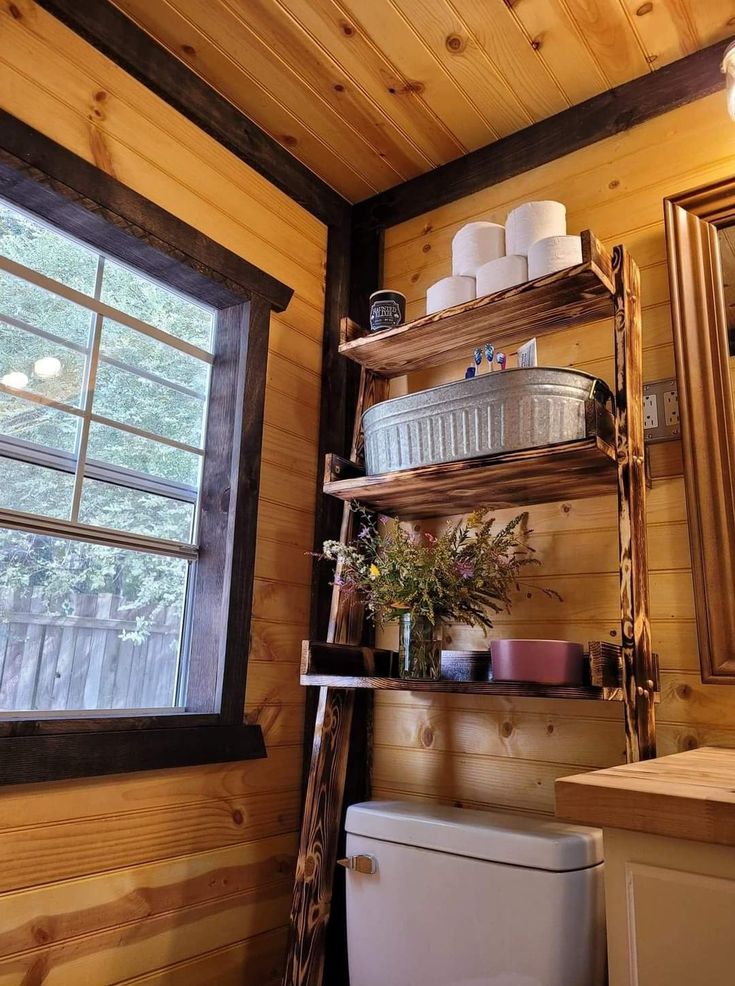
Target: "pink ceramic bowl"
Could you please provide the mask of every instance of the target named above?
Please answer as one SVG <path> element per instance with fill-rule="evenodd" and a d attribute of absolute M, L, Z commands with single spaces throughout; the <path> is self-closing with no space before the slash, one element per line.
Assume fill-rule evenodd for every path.
<path fill-rule="evenodd" d="M 492 681 L 527 682 L 556 685 L 581 685 L 583 680 L 583 648 L 581 644 L 565 641 L 525 639 L 500 639 L 491 641 Z"/>

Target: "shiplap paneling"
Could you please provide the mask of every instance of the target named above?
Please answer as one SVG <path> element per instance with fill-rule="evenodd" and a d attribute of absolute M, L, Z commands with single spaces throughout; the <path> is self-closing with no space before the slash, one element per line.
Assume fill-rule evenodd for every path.
<path fill-rule="evenodd" d="M 652 4 L 631 0 L 461 0 L 268 0 L 159 0 L 112 0 L 125 13 L 338 190 L 354 202 L 501 137 L 733 34 L 732 0 L 657 0 Z"/>
<path fill-rule="evenodd" d="M 259 986 L 276 980 L 283 953 L 299 812 L 303 699 L 297 676 L 300 640 L 307 635 L 313 515 L 319 404 L 326 229 L 316 220 L 32 2 L 0 3 L 0 104 L 4 108 L 297 290 L 289 309 L 273 320 L 270 345 L 247 719 L 262 724 L 270 756 L 263 761 L 7 789 L 0 791 L 0 982 L 101 986 L 122 982 L 196 984 L 207 982 Z"/>
<path fill-rule="evenodd" d="M 407 293 L 412 314 L 422 314 L 425 285 L 449 272 L 451 237 L 461 225 L 476 218 L 503 221 L 508 210 L 528 199 L 557 198 L 567 203 L 571 232 L 589 227 L 609 244 L 625 243 L 642 266 L 644 376 L 653 380 L 674 373 L 662 204 L 663 196 L 732 174 L 735 163 L 735 135 L 718 94 L 393 228 L 386 232 L 385 284 Z M 553 780 L 565 773 L 621 762 L 624 751 L 620 706 L 603 703 L 518 700 L 467 696 L 414 695 L 395 692 L 376 695 L 375 793 L 379 796 L 425 798 L 544 812 L 553 811 Z M 655 481 L 647 499 L 653 643 L 661 658 L 662 698 L 656 709 L 661 753 L 671 753 L 709 742 L 735 747 L 735 689 L 700 683 L 684 496 L 678 442 L 650 450 Z M 510 616 L 499 617 L 490 635 L 619 640 L 616 618 L 617 540 L 614 496 L 530 508 L 530 521 L 542 566 L 534 581 L 559 589 L 565 601 L 521 597 Z M 598 323 L 539 340 L 540 363 L 577 366 L 613 380 L 612 326 Z M 404 386 L 414 390 L 459 377 L 466 363 L 461 361 L 413 376 Z M 453 625 L 449 630 L 452 647 L 480 648 L 488 644 L 481 632 Z M 513 515 L 499 510 L 499 522 Z M 591 11 L 596 5 L 569 4 Z"/>

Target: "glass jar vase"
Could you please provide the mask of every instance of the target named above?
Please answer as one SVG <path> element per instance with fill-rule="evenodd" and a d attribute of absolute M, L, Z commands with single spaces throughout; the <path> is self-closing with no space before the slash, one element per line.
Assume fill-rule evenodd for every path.
<path fill-rule="evenodd" d="M 418 616 L 405 612 L 400 615 L 399 638 L 399 655 L 400 677 L 404 679 L 429 680 L 436 680 L 441 677 L 442 623 L 432 624 L 426 616 Z"/>

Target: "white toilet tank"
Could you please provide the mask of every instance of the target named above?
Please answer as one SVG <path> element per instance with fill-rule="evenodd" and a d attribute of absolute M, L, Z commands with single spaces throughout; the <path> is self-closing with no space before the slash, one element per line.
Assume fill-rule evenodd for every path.
<path fill-rule="evenodd" d="M 346 822 L 348 858 L 366 856 L 374 860 L 375 873 L 359 871 L 371 869 L 370 860 L 357 860 L 358 868 L 347 871 L 347 914 L 350 986 L 604 986 L 606 978 L 602 835 L 599 830 L 509 813 L 473 811 L 403 802 L 373 801 L 349 807 Z"/>

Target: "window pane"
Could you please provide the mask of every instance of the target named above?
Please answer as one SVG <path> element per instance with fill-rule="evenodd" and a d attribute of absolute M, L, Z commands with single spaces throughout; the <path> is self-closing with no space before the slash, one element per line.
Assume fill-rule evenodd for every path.
<path fill-rule="evenodd" d="M 0 202 L 0 252 L 5 256 L 86 294 L 94 294 L 97 265 L 97 255 L 88 249 Z"/>
<path fill-rule="evenodd" d="M 211 350 L 213 313 L 133 271 L 107 259 L 104 268 L 101 298 L 106 303 L 210 352 Z"/>
<path fill-rule="evenodd" d="M 209 371 L 209 365 L 201 360 L 182 352 L 124 325 L 105 319 L 101 339 L 101 355 L 126 363 L 134 370 L 148 372 L 192 391 L 203 401 L 206 397 Z"/>
<path fill-rule="evenodd" d="M 163 539 L 187 542 L 191 541 L 191 533 L 194 509 L 192 504 L 95 480 L 85 479 L 83 484 L 79 518 L 82 523 L 90 524 L 148 535 Z"/>
<path fill-rule="evenodd" d="M 93 411 L 98 414 L 195 447 L 201 447 L 203 436 L 204 402 L 169 387 L 100 361 L 96 378 Z"/>
<path fill-rule="evenodd" d="M 104 425 L 92 422 L 90 426 L 87 453 L 88 460 L 95 460 L 186 485 L 193 488 L 197 488 L 200 463 L 200 456 Z"/>
<path fill-rule="evenodd" d="M 71 453 L 75 452 L 80 419 L 75 416 L 56 409 L 22 399 L 6 392 L 0 392 L 0 434 L 15 439 Z"/>
<path fill-rule="evenodd" d="M 22 393 L 27 391 L 76 407 L 81 405 L 85 356 L 0 320 L 0 382 Z"/>
<path fill-rule="evenodd" d="M 8 273 L 0 269 L 0 317 L 4 315 L 12 317 L 86 348 L 94 315 L 89 310 Z"/>
<path fill-rule="evenodd" d="M 74 475 L 58 470 L 50 469 L 0 456 L 0 507 L 4 509 L 20 511 L 65 519 L 69 519 L 74 487 Z"/>
<path fill-rule="evenodd" d="M 0 529 L 0 710 L 65 710 L 175 707 L 179 662 L 179 648 L 189 565 L 182 560 L 44 536 Z"/>

